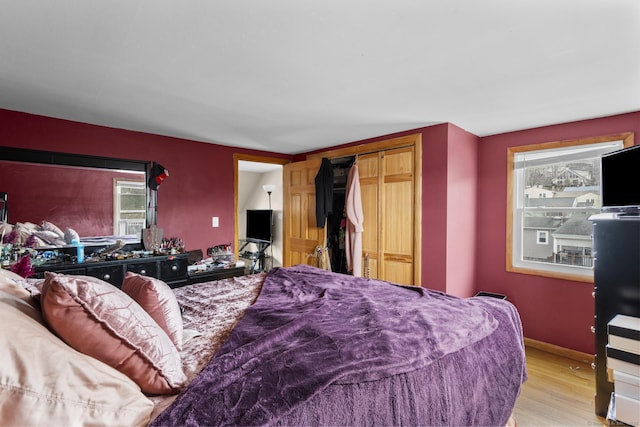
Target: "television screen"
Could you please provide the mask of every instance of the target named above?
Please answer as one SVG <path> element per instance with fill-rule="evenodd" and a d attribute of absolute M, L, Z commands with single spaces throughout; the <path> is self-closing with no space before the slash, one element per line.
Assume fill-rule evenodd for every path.
<path fill-rule="evenodd" d="M 630 147 L 601 156 L 602 211 L 620 211 L 637 212 L 640 208 L 640 184 L 638 168 L 640 167 L 640 145 Z"/>
<path fill-rule="evenodd" d="M 246 238 L 249 239 L 265 241 L 271 241 L 272 210 L 246 210 Z"/>

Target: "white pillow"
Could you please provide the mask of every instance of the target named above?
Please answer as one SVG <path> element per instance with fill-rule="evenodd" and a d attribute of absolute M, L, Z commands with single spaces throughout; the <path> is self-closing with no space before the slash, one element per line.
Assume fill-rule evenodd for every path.
<path fill-rule="evenodd" d="M 23 300 L 0 290 L 0 390 L 0 425 L 146 425 L 149 421 L 153 405 L 136 384 L 125 375 L 99 361 L 74 350 L 57 337 L 44 326 L 39 312 Z"/>
<path fill-rule="evenodd" d="M 5 269 L 0 268 L 0 290 L 22 299 L 28 302 L 31 302 L 31 295 L 29 291 L 21 284 L 26 280 L 17 274 Z"/>

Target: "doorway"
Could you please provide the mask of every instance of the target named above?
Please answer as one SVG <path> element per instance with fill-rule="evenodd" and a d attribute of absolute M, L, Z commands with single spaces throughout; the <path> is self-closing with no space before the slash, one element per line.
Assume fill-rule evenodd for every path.
<path fill-rule="evenodd" d="M 282 235 L 283 209 L 283 177 L 282 172 L 284 164 L 289 163 L 289 160 L 242 154 L 234 154 L 234 248 L 237 258 L 245 261 L 245 271 L 250 272 L 264 271 L 282 265 L 282 257 L 283 239 Z M 247 210 L 253 211 L 260 210 L 272 210 L 272 233 L 271 244 L 261 253 L 264 257 L 254 266 L 254 260 L 246 254 L 252 253 L 256 254 L 260 253 L 262 248 L 260 244 L 246 242 L 247 232 Z"/>

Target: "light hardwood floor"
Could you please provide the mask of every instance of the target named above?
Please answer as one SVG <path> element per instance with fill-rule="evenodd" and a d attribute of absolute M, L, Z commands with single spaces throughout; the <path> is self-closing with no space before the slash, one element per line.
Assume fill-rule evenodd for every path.
<path fill-rule="evenodd" d="M 597 416 L 594 411 L 595 379 L 595 374 L 588 362 L 580 362 L 527 346 L 526 351 L 528 375 L 528 380 L 523 386 L 522 391 L 516 403 L 514 415 L 518 427 L 533 426 L 601 426 L 607 424 L 605 419 Z"/>

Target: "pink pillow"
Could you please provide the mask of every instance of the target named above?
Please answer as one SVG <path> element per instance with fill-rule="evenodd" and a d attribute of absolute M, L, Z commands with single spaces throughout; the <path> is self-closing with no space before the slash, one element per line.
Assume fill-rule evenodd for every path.
<path fill-rule="evenodd" d="M 134 301 L 119 289 L 95 277 L 65 275 L 47 272 L 41 295 L 41 302 L 44 319 L 65 342 L 78 351 L 91 356 L 122 372 L 138 384 L 144 393 L 155 394 L 170 394 L 179 392 L 186 382 L 186 376 L 182 370 L 180 356 L 176 348 L 166 334 L 148 314 Z"/>
<path fill-rule="evenodd" d="M 171 288 L 164 282 L 158 279 L 141 275 L 131 272 L 127 272 L 122 285 L 122 290 L 141 306 L 157 323 L 167 334 L 178 350 L 182 350 L 183 340 L 183 323 L 180 308 L 175 295 Z"/>

